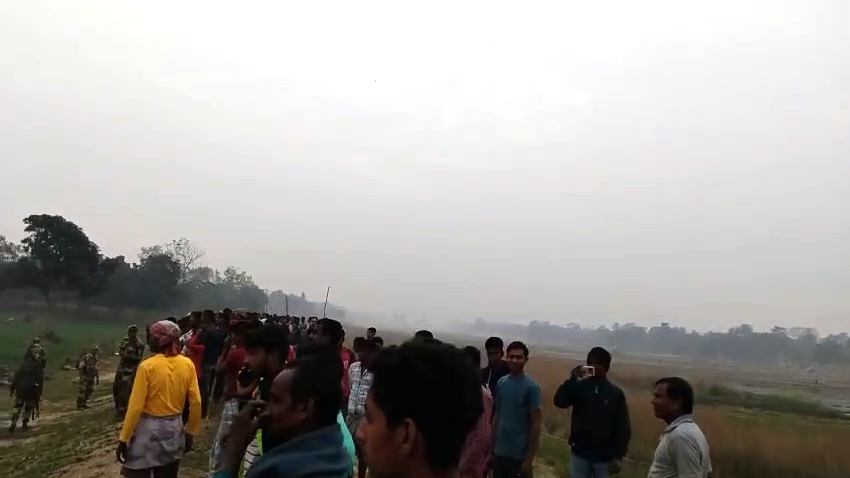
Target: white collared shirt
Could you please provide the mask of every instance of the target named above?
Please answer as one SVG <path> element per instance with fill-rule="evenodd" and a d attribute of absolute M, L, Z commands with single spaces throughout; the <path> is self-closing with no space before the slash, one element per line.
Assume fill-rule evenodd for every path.
<path fill-rule="evenodd" d="M 689 414 L 681 416 L 668 425 L 661 436 L 660 442 L 657 448 L 649 471 L 648 478 L 706 478 L 712 470 L 707 440 L 699 427 L 693 420 L 693 416 Z"/>

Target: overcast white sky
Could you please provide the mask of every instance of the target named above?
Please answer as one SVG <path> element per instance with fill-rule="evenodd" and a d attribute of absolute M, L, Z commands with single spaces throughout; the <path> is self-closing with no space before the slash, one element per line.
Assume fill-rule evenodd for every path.
<path fill-rule="evenodd" d="M 593 323 L 668 321 L 699 329 L 724 328 L 738 323 L 812 325 L 824 332 L 850 328 L 850 11 L 847 1 L 483 2 L 402 2 L 26 1 L 0 6 L 0 233 L 20 239 L 23 217 L 32 213 L 61 214 L 81 225 L 107 254 L 134 256 L 140 247 L 184 236 L 205 247 L 209 265 L 245 268 L 264 288 L 301 292 L 318 299 L 330 284 L 333 301 L 357 309 L 406 312 L 432 319 L 483 318 Z"/>

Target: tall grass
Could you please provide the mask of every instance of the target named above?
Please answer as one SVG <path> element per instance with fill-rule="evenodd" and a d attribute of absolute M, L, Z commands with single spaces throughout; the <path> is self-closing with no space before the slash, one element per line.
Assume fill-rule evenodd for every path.
<path fill-rule="evenodd" d="M 846 450 L 850 440 L 850 424 L 845 420 L 834 420 L 796 414 L 743 409 L 738 395 L 728 395 L 728 389 L 716 388 L 714 404 L 718 395 L 727 394 L 725 400 L 735 407 L 705 404 L 699 386 L 697 396 L 696 419 L 709 441 L 715 478 L 828 478 L 850 476 L 850 454 Z M 655 379 L 663 375 L 676 375 L 676 370 L 662 370 L 649 366 L 614 367 L 611 379 L 628 390 L 627 397 L 630 409 L 633 436 L 628 457 L 637 462 L 650 463 L 664 424 L 653 415 L 648 391 Z M 551 401 L 557 388 L 567 376 L 571 364 L 561 359 L 545 357 L 533 357 L 526 370 L 540 384 L 544 398 L 544 429 L 555 436 L 566 437 L 569 429 L 569 412 L 555 408 Z M 563 461 L 557 453 L 569 456 L 569 449 L 564 442 L 552 441 L 543 449 L 544 457 L 554 462 Z M 646 473 L 643 466 L 633 463 L 628 465 L 627 475 Z M 789 398 L 782 406 L 790 407 L 789 412 L 803 412 L 796 403 L 792 406 Z M 766 400 L 763 408 L 776 407 L 776 403 Z M 699 377 L 687 377 L 692 381 L 699 382 Z"/>

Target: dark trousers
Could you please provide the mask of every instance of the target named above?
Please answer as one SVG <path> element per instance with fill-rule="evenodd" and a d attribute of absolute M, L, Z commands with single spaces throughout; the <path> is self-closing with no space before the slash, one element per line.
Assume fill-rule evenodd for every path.
<path fill-rule="evenodd" d="M 210 400 L 212 393 L 212 389 L 215 373 L 214 366 L 210 367 L 204 366 L 202 372 L 199 382 L 199 386 L 201 397 L 202 418 L 206 418 L 208 414 Z"/>
<path fill-rule="evenodd" d="M 184 406 L 182 414 L 182 421 L 184 425 L 188 423 L 190 411 L 190 407 L 189 402 L 187 397 L 184 403 Z"/>
<path fill-rule="evenodd" d="M 123 467 L 120 475 L 126 478 L 177 478 L 178 474 L 180 461 L 178 459 L 176 462 L 158 467 L 139 470 L 131 470 Z"/>
<path fill-rule="evenodd" d="M 213 388 L 213 402 L 218 403 L 222 400 L 225 382 L 225 377 L 223 373 L 217 373 L 216 376 Z"/>
<path fill-rule="evenodd" d="M 518 460 L 513 458 L 496 455 L 494 457 L 492 466 L 493 478 L 532 478 L 532 475 L 524 475 L 522 472 L 522 466 L 523 460 Z"/>

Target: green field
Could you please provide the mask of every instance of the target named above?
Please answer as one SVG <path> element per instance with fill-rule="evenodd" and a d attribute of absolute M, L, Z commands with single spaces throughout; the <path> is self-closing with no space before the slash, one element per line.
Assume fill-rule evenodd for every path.
<path fill-rule="evenodd" d="M 105 311 L 58 310 L 50 311 L 43 309 L 28 313 L 0 311 L 0 362 L 13 368 L 17 366 L 33 337 L 39 337 L 46 351 L 48 372 L 59 369 L 67 358 L 75 358 L 82 351 L 89 347 L 96 345 L 106 348 L 105 353 L 113 352 L 124 336 L 128 325 L 135 323 L 141 327 L 154 320 L 152 315 L 132 312 L 122 312 L 118 313 Z M 55 334 L 49 334 L 47 330 L 52 330 Z"/>
<path fill-rule="evenodd" d="M 32 338 L 39 337 L 46 352 L 47 361 L 45 386 L 43 395 L 42 412 L 62 411 L 74 405 L 67 401 L 76 396 L 76 371 L 65 371 L 60 369 L 67 359 L 74 359 L 93 345 L 97 345 L 101 348 L 102 374 L 113 372 L 113 365 L 109 362 L 125 334 L 127 326 L 137 320 L 139 325 L 145 324 L 139 314 L 70 311 L 64 310 L 49 312 L 43 310 L 26 314 L 0 311 L 0 362 L 12 372 L 17 368 Z M 0 392 L 0 409 L 8 411 L 13 403 L 4 387 Z M 106 390 L 110 385 L 104 384 L 99 387 Z M 48 328 L 54 334 L 47 334 Z"/>

